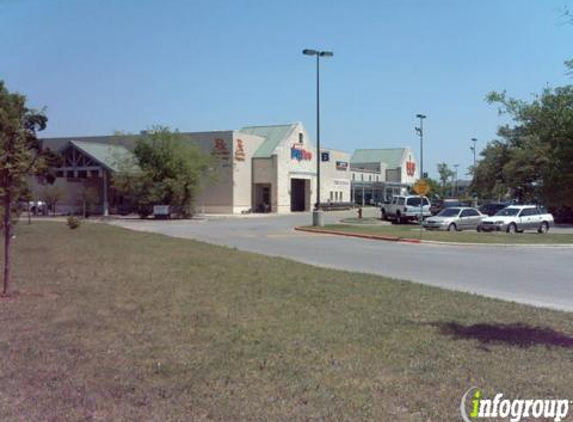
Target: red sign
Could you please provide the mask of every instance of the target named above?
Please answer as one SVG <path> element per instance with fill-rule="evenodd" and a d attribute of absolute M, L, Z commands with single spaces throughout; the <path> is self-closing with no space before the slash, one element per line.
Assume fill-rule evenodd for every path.
<path fill-rule="evenodd" d="M 234 156 L 236 161 L 245 161 L 245 157 L 246 155 L 244 149 L 243 141 L 241 139 L 237 139 L 236 142 L 235 152 Z"/>
<path fill-rule="evenodd" d="M 214 139 L 214 147 L 212 151 L 213 155 L 218 157 L 223 160 L 229 160 L 230 154 L 230 153 L 224 140 L 222 139 L 216 138 L 218 139 Z"/>
<path fill-rule="evenodd" d="M 408 176 L 414 176 L 415 174 L 416 167 L 415 162 L 406 162 L 406 171 Z"/>

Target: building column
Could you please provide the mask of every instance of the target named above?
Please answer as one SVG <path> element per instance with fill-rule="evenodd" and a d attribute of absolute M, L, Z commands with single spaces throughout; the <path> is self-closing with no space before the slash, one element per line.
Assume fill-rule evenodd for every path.
<path fill-rule="evenodd" d="M 109 213 L 108 192 L 108 184 L 107 171 L 104 169 L 102 169 L 103 175 L 103 215 L 108 217 Z"/>

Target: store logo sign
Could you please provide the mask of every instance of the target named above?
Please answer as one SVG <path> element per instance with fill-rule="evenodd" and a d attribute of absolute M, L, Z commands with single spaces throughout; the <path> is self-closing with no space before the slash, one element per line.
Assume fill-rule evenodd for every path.
<path fill-rule="evenodd" d="M 312 152 L 306 150 L 299 145 L 298 144 L 294 144 L 291 148 L 291 159 L 294 159 L 298 161 L 308 161 L 312 160 Z"/>
<path fill-rule="evenodd" d="M 348 162 L 341 161 L 337 161 L 336 164 L 336 169 L 339 170 L 343 171 L 347 171 L 348 167 Z"/>
<path fill-rule="evenodd" d="M 215 139 L 214 140 L 214 146 L 211 154 L 223 160 L 229 160 L 230 156 L 230 152 L 224 140 L 219 138 Z"/>
<path fill-rule="evenodd" d="M 237 139 L 236 142 L 235 151 L 234 156 L 236 161 L 245 161 L 246 154 L 245 154 L 243 141 L 241 139 Z"/>
<path fill-rule="evenodd" d="M 414 176 L 416 168 L 416 166 L 415 162 L 408 161 L 410 162 L 406 162 L 406 171 L 408 176 Z"/>

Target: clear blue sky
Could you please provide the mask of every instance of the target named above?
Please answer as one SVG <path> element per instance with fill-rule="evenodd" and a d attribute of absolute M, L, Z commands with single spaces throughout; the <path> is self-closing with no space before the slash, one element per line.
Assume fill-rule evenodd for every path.
<path fill-rule="evenodd" d="M 562 62 L 573 57 L 573 26 L 561 16 L 564 6 L 573 9 L 572 0 L 449 0 L 337 1 L 191 0 L 187 1 L 117 0 L 0 0 L 0 76 L 11 90 L 26 94 L 32 107 L 46 106 L 50 124 L 43 136 L 105 135 L 117 130 L 135 132 L 160 123 L 183 131 L 234 130 L 246 125 L 277 124 L 302 121 L 315 138 L 315 68 L 312 59 L 301 54 L 303 48 L 334 50 L 334 58 L 322 62 L 322 145 L 351 152 L 355 148 L 411 146 L 419 151 L 419 141 L 415 133 L 416 113 L 428 114 L 425 124 L 425 169 L 435 176 L 437 162 L 460 164 L 459 175 L 461 179 L 472 161 L 469 138 L 479 138 L 478 149 L 494 137 L 500 120 L 495 106 L 488 105 L 483 99 L 490 90 L 507 90 L 510 95 L 526 99 L 544 87 L 571 83 Z"/>

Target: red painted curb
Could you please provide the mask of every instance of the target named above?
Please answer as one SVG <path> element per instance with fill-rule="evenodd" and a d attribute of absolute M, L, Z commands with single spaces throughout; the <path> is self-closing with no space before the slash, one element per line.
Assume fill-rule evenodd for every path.
<path fill-rule="evenodd" d="M 293 228 L 298 231 L 302 231 L 321 234 L 327 234 L 368 239 L 373 240 L 379 240 L 399 242 L 414 243 L 420 243 L 420 239 L 402 238 L 395 236 L 373 235 L 355 233 L 349 232 L 345 232 L 330 230 L 320 230 L 298 227 Z"/>

